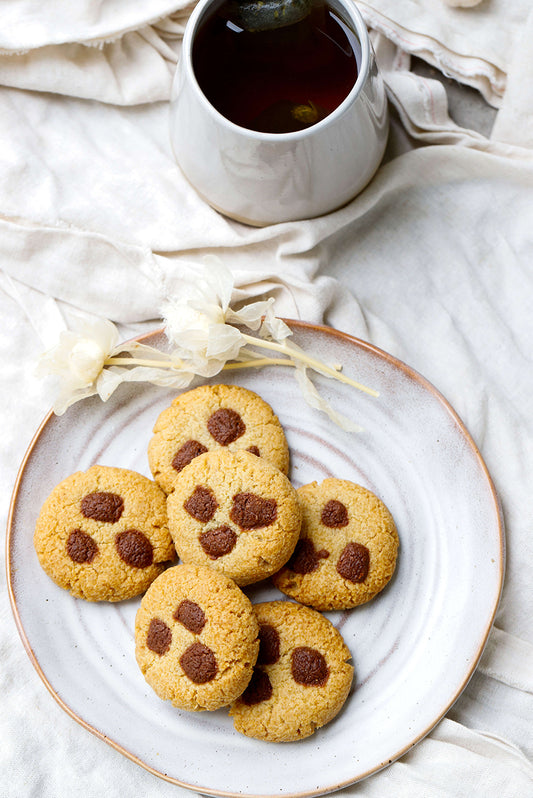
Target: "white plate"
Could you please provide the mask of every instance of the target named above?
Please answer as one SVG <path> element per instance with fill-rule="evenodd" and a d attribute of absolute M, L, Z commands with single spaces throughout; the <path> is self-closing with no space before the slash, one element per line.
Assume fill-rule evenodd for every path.
<path fill-rule="evenodd" d="M 318 386 L 334 407 L 357 420 L 365 429 L 357 435 L 344 432 L 304 402 L 289 368 L 273 367 L 260 371 L 225 372 L 218 381 L 236 382 L 257 391 L 275 409 L 286 431 L 292 456 L 291 479 L 296 486 L 330 476 L 351 479 L 371 489 L 386 502 L 397 523 L 401 544 L 397 570 L 390 584 L 373 602 L 346 613 L 329 613 L 350 647 L 356 672 L 355 686 L 340 716 L 313 736 L 297 743 L 267 744 L 237 734 L 226 711 L 191 713 L 179 711 L 157 697 L 146 684 L 135 662 L 133 628 L 138 599 L 118 604 L 91 604 L 74 598 L 53 584 L 40 568 L 32 544 L 33 529 L 40 506 L 53 487 L 69 474 L 97 463 L 131 468 L 149 476 L 146 451 L 153 423 L 176 392 L 147 385 L 122 386 L 105 405 L 95 398 L 73 405 L 63 417 L 48 416 L 29 447 L 15 487 L 8 529 L 8 572 L 11 601 L 22 640 L 42 680 L 61 706 L 78 722 L 148 770 L 172 782 L 208 794 L 234 796 L 312 796 L 340 788 L 372 774 L 400 756 L 430 731 L 463 691 L 479 660 L 496 611 L 503 577 L 504 543 L 500 508 L 487 469 L 464 426 L 442 396 L 422 377 L 381 350 L 330 329 L 291 322 L 296 342 L 329 363 L 342 363 L 346 373 L 381 392 L 377 400 L 335 381 L 317 378 Z M 246 589 L 253 601 L 282 597 L 272 586 L 264 584 Z M 149 342 L 162 343 L 162 337 L 154 333 Z"/>

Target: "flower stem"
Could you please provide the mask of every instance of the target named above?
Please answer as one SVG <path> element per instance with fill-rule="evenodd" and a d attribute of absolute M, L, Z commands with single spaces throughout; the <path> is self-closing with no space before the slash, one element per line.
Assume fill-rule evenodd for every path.
<path fill-rule="evenodd" d="M 286 345 L 262 339 L 258 339 L 243 333 L 242 338 L 254 346 L 280 352 L 291 358 L 299 360 L 315 370 L 340 381 L 366 393 L 375 397 L 379 397 L 379 392 L 353 380 L 340 372 L 307 355 L 306 353 L 295 350 Z"/>
<path fill-rule="evenodd" d="M 250 359 L 238 362 L 226 363 L 222 370 L 235 370 L 250 367 L 260 367 L 268 365 L 282 365 L 289 366 L 294 365 L 293 360 L 299 360 L 314 370 L 331 377 L 375 397 L 379 396 L 379 392 L 351 379 L 335 368 L 329 366 L 299 350 L 284 344 L 257 338 L 243 333 L 242 338 L 255 347 L 282 353 L 289 359 L 255 357 L 253 352 L 246 350 L 241 350 L 243 354 L 249 355 Z M 161 360 L 145 358 L 125 357 L 107 357 L 104 362 L 105 366 L 115 365 L 120 366 L 141 366 L 175 370 L 187 370 L 187 364 L 180 360 Z"/>
<path fill-rule="evenodd" d="M 143 359 L 131 357 L 109 357 L 104 362 L 105 366 L 115 365 L 126 366 L 142 366 L 172 369 L 179 369 L 186 368 L 186 364 L 181 361 L 170 361 Z M 250 359 L 237 362 L 229 362 L 224 365 L 223 370 L 233 370 L 251 367 L 261 367 L 269 365 L 294 366 L 294 363 L 286 359 L 277 358 L 259 357 L 254 353 L 250 353 Z"/>
<path fill-rule="evenodd" d="M 235 370 L 245 368 L 253 367 L 257 368 L 270 365 L 289 366 L 294 366 L 295 364 L 288 359 L 270 358 L 258 358 L 260 357 L 248 360 L 236 362 L 226 363 L 222 370 Z"/>
<path fill-rule="evenodd" d="M 105 366 L 111 365 L 138 366 L 142 366 L 173 369 L 181 369 L 185 366 L 182 361 L 169 361 L 145 359 L 130 357 L 109 357 L 104 362 Z"/>

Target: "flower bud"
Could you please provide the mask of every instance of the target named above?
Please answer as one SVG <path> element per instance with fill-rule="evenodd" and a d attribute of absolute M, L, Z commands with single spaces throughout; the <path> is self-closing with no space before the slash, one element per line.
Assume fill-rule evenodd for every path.
<path fill-rule="evenodd" d="M 79 341 L 73 346 L 68 359 L 70 372 L 77 378 L 82 381 L 87 385 L 91 384 L 97 379 L 103 368 L 106 354 L 98 344 L 93 340 L 85 338 Z"/>

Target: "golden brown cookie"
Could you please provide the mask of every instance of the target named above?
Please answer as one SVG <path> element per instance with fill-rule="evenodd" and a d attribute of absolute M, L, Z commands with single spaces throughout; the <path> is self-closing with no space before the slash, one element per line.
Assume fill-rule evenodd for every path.
<path fill-rule="evenodd" d="M 166 563 L 175 558 L 175 551 L 167 525 L 166 496 L 156 483 L 142 475 L 130 470 L 94 465 L 85 472 L 76 472 L 57 485 L 44 503 L 37 520 L 34 536 L 34 544 L 41 566 L 59 586 L 71 592 L 73 596 L 91 601 L 120 601 L 143 593 L 164 568 Z"/>
<path fill-rule="evenodd" d="M 393 518 L 383 502 L 369 490 L 349 481 L 330 478 L 319 484 L 314 482 L 297 489 L 303 513 L 301 536 L 291 559 L 272 579 L 277 588 L 296 600 L 320 610 L 348 609 L 369 601 L 386 586 L 395 570 L 399 541 Z"/>
<path fill-rule="evenodd" d="M 259 624 L 260 648 L 256 667 L 248 687 L 232 706 L 230 711 L 236 730 L 248 736 L 273 742 L 295 741 L 309 736 L 336 716 L 347 699 L 353 679 L 353 668 L 348 661 L 351 655 L 340 634 L 326 617 L 307 607 L 288 601 L 276 601 L 253 605 Z"/>
<path fill-rule="evenodd" d="M 151 586 L 142 599 L 135 622 L 136 659 L 146 680 L 158 695 L 178 708 L 195 711 L 202 710 L 214 710 L 231 703 L 246 687 L 251 677 L 259 648 L 258 625 L 250 601 L 234 582 L 218 572 L 202 566 L 180 564 L 165 571 Z"/>
<path fill-rule="evenodd" d="M 225 574 L 242 586 L 266 578 L 281 568 L 291 555 L 298 539 L 301 522 L 301 511 L 296 491 L 285 475 L 268 462 L 245 451 L 230 452 L 225 448 L 199 455 L 177 475 L 174 492 L 168 496 L 167 505 L 170 531 L 178 554 L 183 561 L 209 566 Z"/>
<path fill-rule="evenodd" d="M 154 427 L 154 434 L 149 444 L 148 453 L 149 464 L 154 478 L 167 493 L 172 492 L 175 477 L 194 457 L 211 450 L 224 448 L 230 451 L 246 450 L 270 462 L 287 475 L 289 464 L 289 451 L 283 428 L 270 406 L 254 392 L 238 386 L 220 385 L 205 385 L 181 394 L 160 415 Z"/>

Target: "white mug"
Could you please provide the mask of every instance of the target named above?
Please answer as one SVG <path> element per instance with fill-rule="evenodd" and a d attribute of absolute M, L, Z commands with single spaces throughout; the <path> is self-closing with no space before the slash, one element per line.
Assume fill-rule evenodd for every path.
<path fill-rule="evenodd" d="M 170 109 L 170 127 L 171 141 L 176 160 L 186 178 L 203 198 L 218 211 L 238 221 L 257 226 L 320 216 L 341 207 L 356 196 L 370 181 L 382 160 L 388 136 L 388 113 L 386 95 L 363 19 L 351 0 L 328 0 L 328 4 L 338 16 L 355 34 L 358 76 L 349 94 L 335 110 L 319 122 L 300 131 L 285 133 L 264 133 L 242 127 L 228 120 L 209 102 L 196 80 L 192 59 L 192 46 L 199 27 L 208 15 L 221 4 L 223 0 L 200 0 L 186 25 L 180 58 L 174 79 Z"/>

